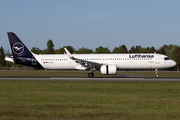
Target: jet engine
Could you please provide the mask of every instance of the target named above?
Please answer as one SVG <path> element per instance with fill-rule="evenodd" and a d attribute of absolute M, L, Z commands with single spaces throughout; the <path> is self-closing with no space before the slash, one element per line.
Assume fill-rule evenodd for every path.
<path fill-rule="evenodd" d="M 104 75 L 115 75 L 117 72 L 117 66 L 113 64 L 114 65 L 102 65 L 100 69 L 101 74 Z"/>

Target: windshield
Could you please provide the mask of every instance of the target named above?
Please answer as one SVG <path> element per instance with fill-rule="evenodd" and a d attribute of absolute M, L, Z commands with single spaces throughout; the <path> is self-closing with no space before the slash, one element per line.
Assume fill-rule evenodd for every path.
<path fill-rule="evenodd" d="M 172 60 L 168 57 L 165 57 L 164 60 Z"/>

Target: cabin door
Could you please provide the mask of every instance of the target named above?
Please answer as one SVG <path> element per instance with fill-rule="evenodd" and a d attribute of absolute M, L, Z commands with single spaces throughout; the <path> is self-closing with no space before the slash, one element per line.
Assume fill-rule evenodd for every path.
<path fill-rule="evenodd" d="M 160 56 L 156 54 L 155 55 L 155 64 L 160 64 Z"/>

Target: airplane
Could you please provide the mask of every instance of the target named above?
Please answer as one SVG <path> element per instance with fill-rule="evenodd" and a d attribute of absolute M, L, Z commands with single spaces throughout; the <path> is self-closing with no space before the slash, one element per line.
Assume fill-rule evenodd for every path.
<path fill-rule="evenodd" d="M 117 70 L 124 69 L 155 69 L 155 77 L 159 77 L 157 69 L 163 69 L 172 67 L 176 65 L 176 62 L 170 59 L 168 56 L 160 54 L 152 53 L 140 53 L 128 54 L 130 53 L 122 54 L 71 54 L 65 47 L 65 50 L 66 54 L 42 54 L 44 55 L 39 54 L 39 55 L 32 53 L 18 37 L 14 32 L 7 32 L 8 36 L 13 55 L 13 57 L 6 57 L 5 60 L 11 62 L 28 66 L 45 69 L 58 70 L 85 70 L 90 71 L 88 75 L 88 77 L 94 77 L 94 71 L 98 71 L 103 75 L 115 75 L 117 72 Z"/>

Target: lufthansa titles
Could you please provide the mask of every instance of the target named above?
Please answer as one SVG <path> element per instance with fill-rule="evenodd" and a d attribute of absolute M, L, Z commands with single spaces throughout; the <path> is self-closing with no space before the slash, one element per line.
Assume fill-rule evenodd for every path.
<path fill-rule="evenodd" d="M 154 58 L 154 55 L 140 55 L 137 54 L 133 55 L 129 55 L 129 58 Z"/>

